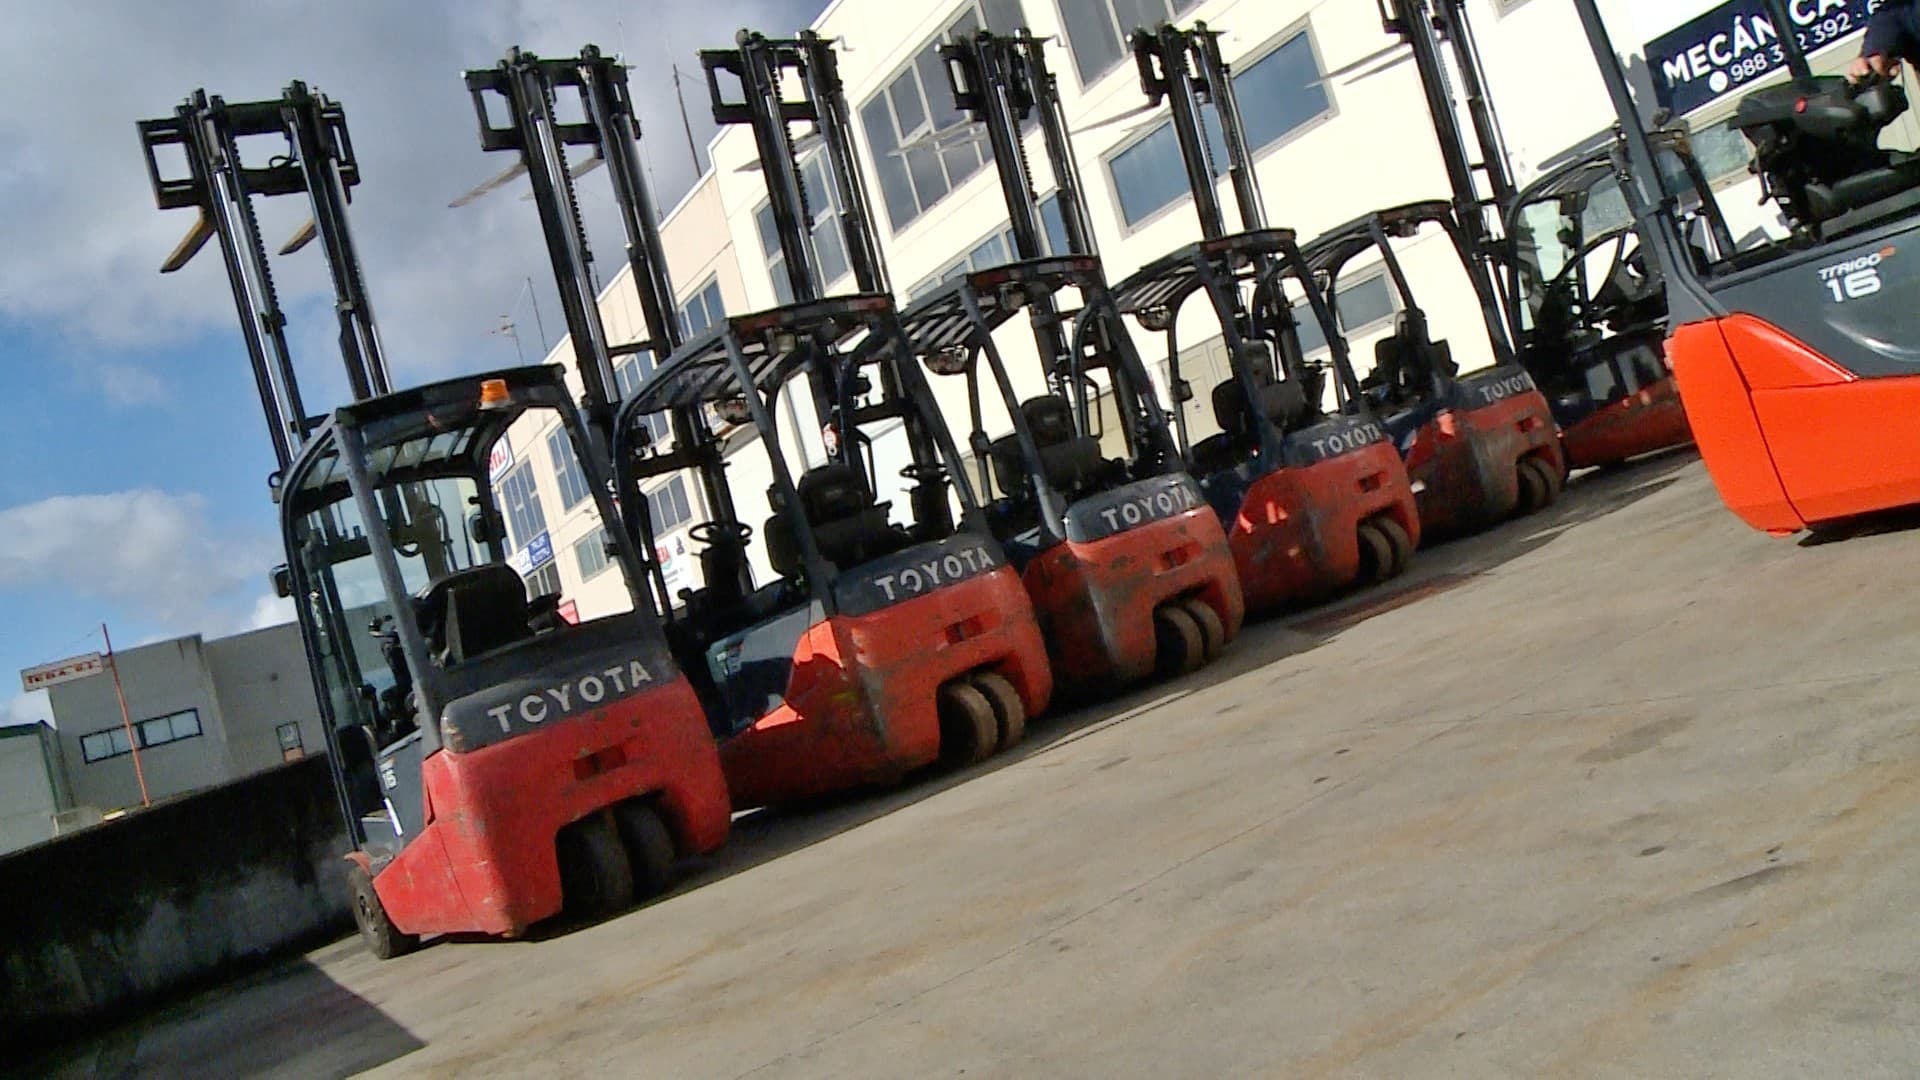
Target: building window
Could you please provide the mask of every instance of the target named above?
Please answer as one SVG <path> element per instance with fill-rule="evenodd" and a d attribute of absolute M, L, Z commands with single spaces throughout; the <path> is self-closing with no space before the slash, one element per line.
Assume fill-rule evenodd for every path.
<path fill-rule="evenodd" d="M 1010 32 L 1026 22 L 1018 4 L 1009 0 L 970 0 L 945 30 L 923 46 L 911 62 L 888 79 L 883 90 L 861 106 L 860 116 L 893 231 L 897 234 L 952 190 L 979 170 L 990 155 L 983 132 L 969 127 L 965 116 L 954 106 L 951 89 L 937 50 L 941 42 L 975 34 L 983 24 L 999 32 Z"/>
<path fill-rule="evenodd" d="M 590 580 L 606 569 L 611 564 L 607 549 L 609 537 L 603 526 L 574 543 L 573 548 L 582 580 Z"/>
<path fill-rule="evenodd" d="M 1160 23 L 1170 21 L 1198 6 L 1199 0 L 1057 0 L 1064 34 L 1082 85 L 1088 84 L 1120 65 L 1132 50 L 1128 38 L 1135 28 L 1155 29 Z"/>
<path fill-rule="evenodd" d="M 818 284 L 823 291 L 831 291 L 833 285 L 850 271 L 841 221 L 841 207 L 835 189 L 828 182 L 824 151 L 815 151 L 802 157 L 800 168 L 809 220 L 807 224 L 817 265 Z M 768 264 L 778 302 L 782 305 L 792 303 L 794 298 L 786 267 L 786 261 L 770 203 L 763 203 L 755 212 L 756 226 Z"/>
<path fill-rule="evenodd" d="M 1256 155 L 1332 109 L 1308 32 L 1302 29 L 1267 53 L 1237 67 L 1232 77 L 1239 100 L 1258 104 L 1243 117 L 1250 151 Z M 1125 224 L 1132 227 L 1191 194 L 1177 138 L 1169 120 L 1107 159 Z M 1225 175 L 1227 154 L 1216 111 L 1208 105 L 1201 112 L 1215 178 Z"/>
<path fill-rule="evenodd" d="M 570 511 L 590 496 L 590 490 L 579 461 L 574 454 L 566 431 L 563 426 L 548 434 L 547 443 L 564 509 Z"/>
<path fill-rule="evenodd" d="M 284 761 L 298 760 L 304 757 L 303 740 L 298 722 L 290 722 L 277 725 L 276 732 Z"/>
<path fill-rule="evenodd" d="M 668 484 L 647 495 L 649 513 L 655 535 L 661 535 L 691 520 L 692 514 L 684 478 L 675 476 Z"/>
<path fill-rule="evenodd" d="M 1015 244 L 1010 226 L 1006 226 L 962 256 L 916 284 L 907 294 L 909 303 L 964 274 L 1005 264 L 1016 260 Z M 1041 202 L 1039 209 L 1043 226 L 1042 255 L 1055 256 L 1067 253 L 1068 245 L 1062 213 L 1057 197 L 1050 195 Z"/>
<path fill-rule="evenodd" d="M 149 749 L 201 735 L 202 731 L 197 709 L 188 709 L 135 723 L 134 728 L 140 749 Z M 84 761 L 91 763 L 130 753 L 126 727 L 122 725 L 81 736 Z"/>
<path fill-rule="evenodd" d="M 530 462 L 524 462 L 505 475 L 499 485 L 499 493 L 508 522 L 512 549 L 517 550 L 526 547 L 533 539 L 547 528 Z"/>
<path fill-rule="evenodd" d="M 529 597 L 534 598 L 551 595 L 559 595 L 563 590 L 556 562 L 549 561 L 525 577 Z"/>
<path fill-rule="evenodd" d="M 1351 335 L 1390 318 L 1396 314 L 1397 308 L 1392 290 L 1385 275 L 1379 274 L 1342 287 L 1337 291 L 1336 314 L 1337 322 L 1343 333 Z M 1304 299 L 1294 304 L 1299 340 L 1303 355 L 1329 348 L 1319 323 Z"/>
<path fill-rule="evenodd" d="M 712 278 L 679 308 L 678 314 L 684 339 L 689 340 L 703 333 L 725 317 L 717 278 Z"/>
<path fill-rule="evenodd" d="M 652 351 L 643 349 L 621 360 L 615 367 L 615 378 L 619 395 L 623 401 L 635 395 L 657 367 Z M 655 443 L 663 442 L 671 429 L 667 416 L 663 413 L 653 413 L 641 416 L 641 421 L 649 431 Z M 717 305 L 717 281 L 713 286 Z M 683 320 L 687 317 L 683 307 L 681 316 Z"/>

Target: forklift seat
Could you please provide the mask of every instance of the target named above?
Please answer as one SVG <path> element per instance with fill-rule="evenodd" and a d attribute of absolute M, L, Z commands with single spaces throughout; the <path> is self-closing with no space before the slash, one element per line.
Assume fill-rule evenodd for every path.
<path fill-rule="evenodd" d="M 843 463 L 831 462 L 804 473 L 796 484 L 799 501 L 822 557 L 844 570 L 903 547 L 905 537 L 888 521 L 887 506 L 876 502 L 858 472 Z M 769 559 L 784 578 L 800 568 L 799 546 L 783 518 L 778 514 L 767 525 Z"/>
<path fill-rule="evenodd" d="M 1049 394 L 1029 399 L 1019 407 L 1033 435 L 1040 457 L 1041 470 L 1052 487 L 1061 492 L 1072 492 L 1097 477 L 1106 465 L 1097 439 L 1081 434 L 1075 422 L 1070 404 L 1062 396 Z"/>
<path fill-rule="evenodd" d="M 1304 389 L 1294 381 L 1277 382 L 1263 371 L 1257 371 L 1254 377 L 1256 388 L 1255 401 L 1260 412 L 1282 433 L 1294 429 L 1310 412 Z M 1248 407 L 1247 398 L 1238 377 L 1230 377 L 1212 390 L 1212 402 L 1216 420 L 1225 435 L 1234 440 L 1248 440 L 1255 432 L 1254 411 Z"/>
<path fill-rule="evenodd" d="M 452 667 L 482 654 L 531 638 L 530 609 L 523 580 L 513 568 L 503 563 L 489 563 L 450 573 L 424 589 L 414 600 L 416 614 L 432 656 L 443 667 Z"/>

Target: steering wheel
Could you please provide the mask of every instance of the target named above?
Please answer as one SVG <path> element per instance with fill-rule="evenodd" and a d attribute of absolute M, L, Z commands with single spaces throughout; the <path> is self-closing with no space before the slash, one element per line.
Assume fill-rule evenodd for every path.
<path fill-rule="evenodd" d="M 745 545 L 753 535 L 753 527 L 742 522 L 708 521 L 697 524 L 688 530 L 688 536 L 695 541 L 710 546 L 724 546 L 730 544 Z"/>
<path fill-rule="evenodd" d="M 915 462 L 907 465 L 900 470 L 899 477 L 915 483 L 930 480 L 945 480 L 949 475 L 944 465 L 937 464 L 925 465 Z"/>

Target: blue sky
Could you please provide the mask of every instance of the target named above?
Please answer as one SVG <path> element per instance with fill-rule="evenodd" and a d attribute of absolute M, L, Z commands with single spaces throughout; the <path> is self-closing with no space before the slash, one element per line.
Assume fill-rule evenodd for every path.
<path fill-rule="evenodd" d="M 198 86 L 238 101 L 272 97 L 298 77 L 344 104 L 365 178 L 350 213 L 395 380 L 403 384 L 515 362 L 513 343 L 495 331 L 511 307 L 530 358 L 541 353 L 521 281 L 532 276 L 550 338 L 560 321 L 533 209 L 511 189 L 456 212 L 446 202 L 508 165 L 503 155 L 481 153 L 459 71 L 494 64 L 511 44 L 558 56 L 591 41 L 628 57 L 647 135 L 641 144 L 662 206 L 674 204 L 695 176 L 672 95 L 670 64 L 691 75 L 689 107 L 702 150 L 711 129 L 694 49 L 729 42 L 739 26 L 791 32 L 817 15 L 823 0 L 443 0 L 405 4 L 352 0 L 320 6 L 283 0 L 216 0 L 197 5 L 194 19 L 140 0 L 45 6 L 9 15 L 10 63 L 0 67 L 0 90 L 16 107 L 0 119 L 0 221 L 0 373 L 11 412 L 0 438 L 0 552 L 0 724 L 44 716 L 43 695 L 18 695 L 17 669 L 97 648 L 99 623 L 109 623 L 118 646 L 184 633 L 223 634 L 291 616 L 267 589 L 267 568 L 279 560 L 276 522 L 264 483 L 272 457 L 219 260 L 210 248 L 183 272 L 162 278 L 156 268 L 191 222 L 191 212 L 154 210 L 133 122 L 162 115 Z M 310 408 L 336 400 L 341 389 L 331 307 L 317 245 L 275 267 Z M 583 185 L 609 277 L 619 253 L 597 182 Z M 294 198 L 263 206 L 262 225 L 270 244 L 284 238 L 305 214 Z"/>

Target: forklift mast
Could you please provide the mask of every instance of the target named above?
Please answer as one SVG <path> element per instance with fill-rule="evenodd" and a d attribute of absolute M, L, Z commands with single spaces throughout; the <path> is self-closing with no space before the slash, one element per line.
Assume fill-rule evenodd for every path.
<path fill-rule="evenodd" d="M 524 173 L 529 177 L 586 396 L 586 412 L 610 452 L 619 397 L 614 368 L 618 358 L 648 350 L 661 363 L 684 343 L 653 200 L 635 146 L 642 134 L 628 84 L 628 68 L 589 44 L 574 58 L 547 60 L 515 48 L 496 68 L 468 71 L 464 77 L 478 117 L 483 150 L 517 150 L 520 160 L 476 191 L 476 196 Z M 598 306 L 598 286 L 574 180 L 604 163 L 625 234 L 627 259 L 649 338 L 625 345 L 611 345 Z M 684 409 L 668 413 L 677 452 L 692 460 L 719 462 L 719 449 L 698 414 Z M 715 520 L 733 522 L 737 517 L 730 493 L 715 468 L 696 471 Z M 620 492 L 631 519 L 641 527 L 636 539 L 650 556 L 656 544 L 640 491 Z M 558 94 L 566 88 L 579 93 L 583 120 L 563 123 L 556 114 Z M 663 611 L 672 607 L 660 567 L 649 557 L 649 575 Z M 506 99 L 509 122 L 495 126 L 486 107 L 490 93 Z M 590 146 L 590 156 L 576 168 L 567 161 L 567 146 Z"/>
<path fill-rule="evenodd" d="M 649 330 L 660 341 L 628 347 L 631 352 L 650 345 L 668 353 L 677 342 L 672 293 L 652 268 L 663 263 L 650 195 L 642 182 L 633 143 L 638 131 L 626 87 L 624 68 L 589 45 L 578 57 L 548 61 L 514 47 L 496 68 L 468 71 L 464 78 L 479 122 L 481 146 L 488 151 L 516 151 L 520 159 L 499 177 L 476 190 L 476 195 L 525 172 L 532 188 L 584 392 L 584 407 L 597 436 L 610 444 L 613 416 L 619 396 L 613 370 L 614 355 L 598 310 L 598 285 L 566 147 L 591 146 L 593 155 L 579 172 L 603 163 L 608 167 L 628 239 L 628 256 Z M 585 119 L 564 123 L 558 116 L 558 94 L 563 89 L 577 90 Z M 499 95 L 507 104 L 508 122 L 495 126 L 487 109 L 489 95 Z"/>
<path fill-rule="evenodd" d="M 1465 0 L 1377 0 L 1385 30 L 1408 44 L 1420 79 L 1449 182 L 1470 278 L 1485 304 L 1494 303 L 1504 316 L 1511 314 L 1515 300 L 1505 294 L 1504 251 L 1495 226 L 1516 198 L 1517 190 L 1503 137 L 1487 93 L 1484 68 L 1465 8 Z M 1475 163 L 1457 109 L 1444 46 L 1452 48 L 1454 69 L 1482 158 Z M 1501 327 L 1489 324 L 1489 333 L 1508 332 L 1503 319 Z M 1484 175 L 1490 194 L 1482 195 L 1479 177 Z"/>
<path fill-rule="evenodd" d="M 285 332 L 286 324 L 254 206 L 254 198 L 306 193 L 312 216 L 277 253 L 286 256 L 320 238 L 335 293 L 340 347 L 351 391 L 357 400 L 391 392 L 391 382 L 359 262 L 345 218 L 351 190 L 361 179 L 341 106 L 296 80 L 275 100 L 232 104 L 201 89 L 176 108 L 173 117 L 141 121 L 138 126 L 157 205 L 162 209 L 197 208 L 196 223 L 162 266 L 162 273 L 180 270 L 212 239 L 218 239 L 279 470 L 286 469 L 317 423 L 306 410 Z M 278 134 L 286 139 L 286 151 L 260 166 L 243 163 L 239 144 L 242 138 Z M 185 177 L 164 176 L 160 157 L 169 146 L 180 146 L 188 170 Z"/>
<path fill-rule="evenodd" d="M 1008 212 L 1015 260 L 1035 260 L 1048 255 L 1040 200 L 1024 146 L 1022 124 L 1034 119 L 1042 134 L 1069 251 L 1053 254 L 1094 256 L 1098 253 L 1055 79 L 1045 63 L 1044 41 L 1023 28 L 1011 36 L 985 31 L 940 46 L 956 107 L 985 129 Z M 1062 318 L 1051 295 L 1032 300 L 1029 310 L 1048 379 L 1056 391 L 1064 391 L 1071 380 L 1068 362 L 1070 349 Z"/>
<path fill-rule="evenodd" d="M 1215 241 L 1228 234 L 1224 210 L 1217 195 L 1215 165 L 1205 132 L 1202 105 L 1212 103 L 1219 118 L 1228 159 L 1227 164 L 1243 231 L 1256 231 L 1267 228 L 1265 212 L 1233 82 L 1218 46 L 1219 33 L 1198 22 L 1190 31 L 1163 24 L 1157 31 L 1137 30 L 1132 43 L 1142 88 L 1152 105 L 1166 100 L 1204 238 Z"/>
<path fill-rule="evenodd" d="M 857 164 L 849 110 L 831 41 L 808 29 L 793 38 L 777 39 L 744 28 L 736 36 L 737 48 L 700 51 L 715 121 L 722 125 L 747 124 L 752 132 L 794 303 L 822 300 L 826 285 L 810 228 L 813 218 L 800 162 L 810 143 L 817 140 L 826 156 L 827 176 L 840 205 L 839 224 L 858 293 L 889 296 L 890 288 L 874 222 L 876 218 Z M 841 413 L 857 394 L 840 384 L 837 363 L 809 364 L 807 378 L 817 416 L 838 429 L 852 422 Z M 858 439 L 842 437 L 828 455 L 866 473 L 859 458 Z M 890 365 L 880 366 L 884 399 L 896 401 L 903 392 Z M 788 126 L 797 122 L 814 124 L 812 133 L 795 140 Z M 738 81 L 740 97 L 732 98 L 720 77 L 725 74 Z M 789 98 L 786 87 L 789 74 L 799 81 L 799 98 Z M 917 446 L 923 443 L 915 423 L 908 419 Z"/>
<path fill-rule="evenodd" d="M 819 300 L 824 287 L 809 227 L 812 217 L 801 169 L 802 143 L 818 137 L 827 156 L 827 175 L 841 206 L 840 222 L 857 291 L 882 295 L 889 291 L 870 200 L 857 167 L 850 115 L 831 42 L 810 29 L 791 39 L 775 39 L 744 29 L 736 36 L 737 50 L 703 50 L 700 55 L 717 124 L 748 124 L 753 134 L 794 301 Z M 730 100 L 719 76 L 724 72 L 740 82 L 741 98 Z M 815 134 L 794 140 L 788 124 L 810 121 Z M 791 100 L 784 89 L 789 72 L 799 79 L 801 96 Z"/>

